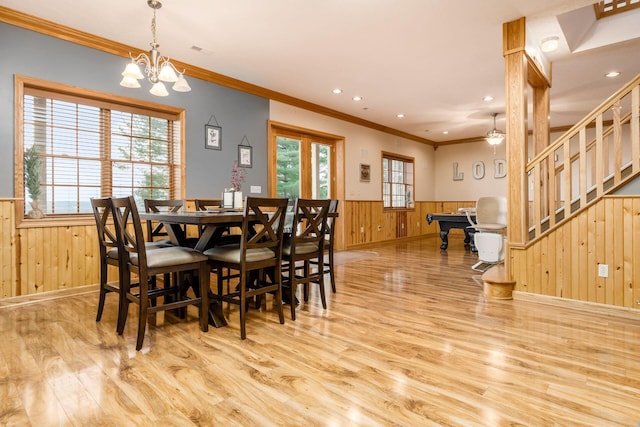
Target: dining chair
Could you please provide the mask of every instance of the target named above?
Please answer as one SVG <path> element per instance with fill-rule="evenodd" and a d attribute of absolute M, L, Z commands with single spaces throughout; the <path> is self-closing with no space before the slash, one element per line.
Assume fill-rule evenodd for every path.
<path fill-rule="evenodd" d="M 261 198 L 247 197 L 245 204 L 241 229 L 241 239 L 239 243 L 212 247 L 203 253 L 208 256 L 211 268 L 216 270 L 218 287 L 218 292 L 210 297 L 239 306 L 240 330 L 241 339 L 246 339 L 246 333 L 247 299 L 262 295 L 273 294 L 273 302 L 278 312 L 280 324 L 284 324 L 284 317 L 282 305 L 282 276 L 281 272 L 283 229 L 287 203 L 287 198 Z M 238 288 L 223 290 L 223 269 L 229 269 L 240 272 Z"/>
<path fill-rule="evenodd" d="M 308 302 L 309 286 L 312 282 L 318 284 L 323 308 L 327 309 L 324 285 L 324 247 L 327 224 L 327 217 L 330 203 L 329 199 L 319 200 L 298 198 L 294 205 L 294 218 L 291 233 L 283 242 L 283 270 L 286 276 L 283 280 L 283 287 L 288 293 L 288 301 L 291 307 L 291 319 L 295 320 L 297 286 L 301 283 L 304 287 L 304 301 Z M 311 261 L 316 262 L 317 268 L 312 271 L 311 266 Z"/>
<path fill-rule="evenodd" d="M 195 199 L 194 201 L 196 210 L 201 211 L 220 209 L 222 205 L 222 199 Z"/>
<path fill-rule="evenodd" d="M 226 244 L 239 243 L 241 238 L 236 234 L 232 234 L 230 227 L 220 227 L 216 232 L 215 236 L 212 240 L 212 244 L 222 245 Z M 221 199 L 195 199 L 194 203 L 195 203 L 196 210 L 200 211 L 217 210 L 221 209 L 222 201 Z M 203 230 L 199 230 L 200 236 Z"/>
<path fill-rule="evenodd" d="M 334 199 L 330 201 L 327 219 L 327 226 L 325 231 L 324 248 L 323 258 L 324 272 L 325 274 L 329 274 L 331 286 L 333 293 L 336 293 L 335 277 L 334 270 L 334 249 L 335 223 L 337 217 L 338 199 Z M 318 265 L 318 260 L 310 260 L 312 265 Z"/>
<path fill-rule="evenodd" d="M 145 199 L 144 202 L 145 212 L 177 212 L 183 209 L 185 205 L 184 200 L 176 199 Z M 160 246 L 166 246 L 171 245 L 168 232 L 165 228 L 164 224 L 160 222 L 146 221 L 147 233 L 147 241 L 157 243 L 153 243 Z M 184 230 L 186 234 L 186 228 Z"/>
<path fill-rule="evenodd" d="M 120 266 L 121 241 L 119 228 L 116 226 L 113 213 L 113 207 L 111 198 L 92 198 L 90 199 L 98 235 L 100 264 L 99 275 L 99 299 L 96 318 L 97 322 L 101 321 L 107 294 L 112 292 L 118 294 L 118 313 L 116 330 L 119 332 L 124 328 L 124 324 L 126 320 L 126 314 L 123 309 L 123 305 L 124 294 L 122 291 L 122 276 L 123 272 Z M 117 282 L 109 282 L 108 277 L 108 267 L 110 266 L 117 268 L 118 274 L 118 278 Z"/>
<path fill-rule="evenodd" d="M 208 306 L 209 274 L 208 257 L 190 248 L 177 246 L 163 247 L 147 251 L 140 217 L 133 196 L 112 199 L 114 215 L 122 240 L 121 267 L 123 271 L 122 286 L 125 296 L 122 309 L 127 311 L 129 303 L 133 302 L 138 305 L 138 328 L 136 350 L 141 350 L 144 339 L 147 319 L 150 314 L 162 311 L 184 308 L 194 304 L 199 310 L 200 329 L 205 333 L 208 329 Z M 179 280 L 170 283 L 164 282 L 162 287 L 150 288 L 148 278 L 165 273 L 178 273 Z M 182 277 L 186 271 L 197 275 L 198 286 L 193 285 L 195 297 L 188 296 Z M 138 275 L 139 281 L 137 292 L 130 286 L 132 274 Z M 163 299 L 163 304 L 159 303 L 160 297 L 175 296 L 168 302 Z M 155 304 L 150 303 L 155 299 Z"/>

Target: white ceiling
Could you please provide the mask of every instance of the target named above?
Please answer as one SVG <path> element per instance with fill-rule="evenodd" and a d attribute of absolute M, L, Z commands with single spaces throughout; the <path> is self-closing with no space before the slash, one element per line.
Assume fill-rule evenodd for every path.
<path fill-rule="evenodd" d="M 437 142 L 481 136 L 493 127 L 491 112 L 499 112 L 497 127 L 504 130 L 504 62 L 502 56 L 502 24 L 526 16 L 530 40 L 541 40 L 549 35 L 560 35 L 561 47 L 552 57 L 551 127 L 571 125 L 640 72 L 640 8 L 628 13 L 625 23 L 600 28 L 593 18 L 592 0 L 322 0 L 164 0 L 157 18 L 157 34 L 161 53 L 181 61 Z M 0 0 L 1 5 L 144 50 L 149 48 L 152 11 L 143 0 Z M 623 73 L 618 79 L 605 79 L 603 75 L 614 68 Z M 495 101 L 483 102 L 484 95 L 493 95 Z M 358 94 L 365 99 L 357 103 L 350 99 Z M 331 93 L 337 86 L 345 91 L 339 95 Z M 196 52 L 191 46 L 199 46 L 204 51 Z M 396 117 L 397 113 L 406 114 L 402 120 Z"/>

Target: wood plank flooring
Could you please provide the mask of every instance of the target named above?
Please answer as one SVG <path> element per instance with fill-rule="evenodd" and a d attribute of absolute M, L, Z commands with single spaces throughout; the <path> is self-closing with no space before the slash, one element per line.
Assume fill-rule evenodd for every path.
<path fill-rule="evenodd" d="M 438 237 L 382 245 L 344 255 L 336 274 L 338 293 L 328 293 L 328 310 L 322 310 L 317 290 L 313 290 L 309 303 L 300 307 L 297 321 L 292 322 L 285 307 L 286 324 L 280 325 L 269 301 L 265 309 L 251 310 L 247 322 L 248 340 L 240 341 L 237 308 L 226 309 L 229 327 L 200 332 L 194 308 L 186 322 L 159 314 L 157 325 L 149 327 L 142 352 L 135 352 L 136 313 L 133 305 L 123 337 L 116 336 L 116 296 L 109 294 L 102 322 L 95 323 L 97 292 L 0 309 L 0 425 L 33 426 L 432 426 L 637 426 L 640 421 L 640 315 L 617 316 L 519 300 L 501 301 L 486 299 L 471 267 L 477 257 L 463 250 L 461 240 L 452 236 L 448 252 L 440 253 Z"/>

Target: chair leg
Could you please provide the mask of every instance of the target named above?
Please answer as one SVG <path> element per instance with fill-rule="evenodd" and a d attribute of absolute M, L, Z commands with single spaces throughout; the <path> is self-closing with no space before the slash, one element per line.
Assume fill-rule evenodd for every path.
<path fill-rule="evenodd" d="M 107 290 L 106 292 L 105 286 L 107 279 L 107 265 L 102 262 L 100 269 L 100 292 L 98 305 L 96 319 L 98 323 L 101 319 L 103 312 L 105 301 Z"/>
<path fill-rule="evenodd" d="M 325 309 L 326 311 L 327 306 L 326 302 L 326 298 L 324 280 L 324 274 L 320 274 L 319 277 L 319 281 L 318 281 L 321 299 L 322 305 L 324 310 Z"/>
<path fill-rule="evenodd" d="M 239 297 L 240 301 L 240 308 L 239 312 L 240 320 L 240 325 L 241 339 L 246 339 L 246 329 L 245 320 L 247 306 L 246 295 L 246 286 L 247 274 L 240 274 L 240 284 L 239 282 L 240 289 L 240 293 Z"/>
<path fill-rule="evenodd" d="M 309 278 L 311 273 L 310 266 L 310 261 L 306 260 L 305 260 L 303 264 L 304 265 L 303 272 L 305 278 Z M 303 291 L 303 296 L 305 303 L 308 302 L 309 298 L 309 281 L 304 282 Z"/>
<path fill-rule="evenodd" d="M 334 271 L 334 256 L 333 249 L 330 249 L 329 252 L 329 258 L 328 256 L 329 262 L 329 267 L 330 281 L 333 293 L 336 293 L 336 289 Z"/>
<path fill-rule="evenodd" d="M 140 276 L 139 314 L 138 329 L 136 348 L 137 352 L 142 348 L 146 327 L 148 312 L 149 303 L 148 292 L 148 278 Z"/>
<path fill-rule="evenodd" d="M 284 324 L 283 304 L 282 301 L 282 277 L 281 273 L 274 268 L 273 276 L 272 280 L 279 280 L 278 284 L 278 288 L 274 294 L 274 301 L 276 308 L 278 312 L 280 324 Z"/>
<path fill-rule="evenodd" d="M 118 308 L 118 315 L 117 326 L 116 331 L 118 335 L 122 335 L 125 327 L 128 314 L 129 301 L 128 296 L 130 292 L 131 284 L 131 277 L 129 272 L 120 270 L 119 274 L 119 278 L 120 284 L 119 283 Z"/>
<path fill-rule="evenodd" d="M 296 312 L 295 314 L 296 306 L 296 291 L 297 285 L 295 281 L 295 264 L 293 261 L 289 263 L 289 297 L 290 303 L 289 301 L 291 312 L 291 317 L 294 322 L 296 319 Z"/>
<path fill-rule="evenodd" d="M 208 320 L 209 302 L 208 298 L 210 287 L 210 269 L 208 263 L 205 262 L 200 265 L 198 280 L 199 280 L 200 295 L 199 316 L 201 330 L 204 332 L 208 332 Z M 186 313 L 186 306 L 185 311 Z"/>

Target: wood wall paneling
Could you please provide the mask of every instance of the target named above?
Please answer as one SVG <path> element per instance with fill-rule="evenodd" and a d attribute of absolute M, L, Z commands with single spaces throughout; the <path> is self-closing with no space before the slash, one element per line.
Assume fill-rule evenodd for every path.
<path fill-rule="evenodd" d="M 553 230 L 547 235 L 526 247 L 510 248 L 508 256 L 512 264 L 514 276 L 519 278 L 515 289 L 519 291 L 630 308 L 639 309 L 640 289 L 640 244 L 637 238 L 640 233 L 640 196 L 607 196 Z M 597 264 L 606 264 L 608 268 L 608 277 L 599 277 Z"/>
<path fill-rule="evenodd" d="M 12 200 L 0 200 L 0 262 L 2 263 L 0 267 L 0 298 L 5 298 L 15 296 L 17 292 L 16 236 L 15 229 L 15 202 Z"/>
<path fill-rule="evenodd" d="M 640 296 L 640 241 L 636 236 L 640 235 L 640 196 L 607 196 L 565 223 L 559 225 L 546 236 L 528 247 L 511 247 L 508 252 L 515 276 L 519 278 L 515 290 L 526 292 L 637 309 Z M 94 225 L 15 228 L 15 200 L 0 200 L 0 254 L 1 266 L 0 299 L 97 284 L 99 279 L 97 237 Z M 343 204 L 348 248 L 396 238 L 397 217 L 394 212 L 384 211 L 380 201 L 348 201 Z M 414 210 L 405 211 L 407 228 L 407 238 L 438 234 L 438 223 L 426 224 L 426 214 L 432 212 L 451 212 L 466 206 L 473 206 L 474 202 L 429 202 L 417 202 Z M 598 264 L 608 264 L 609 278 L 598 277 Z M 115 269 L 110 269 L 110 281 L 115 279 Z M 376 231 L 379 224 L 383 230 Z"/>

